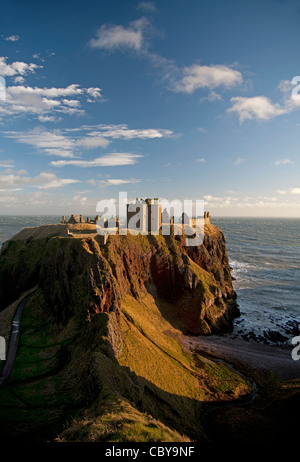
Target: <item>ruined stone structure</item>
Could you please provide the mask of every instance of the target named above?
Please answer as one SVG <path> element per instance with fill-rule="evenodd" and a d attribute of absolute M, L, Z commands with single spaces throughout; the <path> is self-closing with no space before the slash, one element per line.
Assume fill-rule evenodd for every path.
<path fill-rule="evenodd" d="M 168 231 L 170 225 L 174 225 L 175 221 L 174 216 L 170 216 L 169 211 L 165 208 L 163 212 L 158 198 L 153 199 L 147 198 L 146 200 L 137 198 L 135 203 L 127 204 L 127 217 L 125 225 L 127 229 L 133 229 L 141 233 L 146 234 L 150 233 L 154 235 L 158 235 L 161 229 L 164 235 L 164 230 Z M 88 217 L 85 222 L 82 215 L 71 215 L 70 219 L 67 222 L 65 216 L 62 217 L 61 224 L 82 224 L 86 223 L 87 225 L 94 224 L 106 229 L 113 228 L 120 228 L 120 222 L 118 218 L 113 216 L 109 218 L 97 215 L 93 220 Z M 211 220 L 210 213 L 205 211 L 203 217 L 194 217 L 190 218 L 186 213 L 182 213 L 179 223 L 188 225 L 192 227 L 201 226 L 210 224 Z M 105 244 L 109 234 L 103 234 L 103 244 Z"/>
<path fill-rule="evenodd" d="M 100 227 L 105 228 L 109 227 L 108 226 L 108 221 L 106 217 L 102 217 L 102 215 L 97 221 L 97 223 Z"/>
<path fill-rule="evenodd" d="M 162 224 L 169 224 L 173 225 L 174 223 L 174 216 L 170 217 L 170 215 L 167 210 L 166 208 L 165 208 L 161 215 Z"/>
<path fill-rule="evenodd" d="M 118 218 L 114 216 L 111 216 L 108 220 L 106 217 L 100 216 L 95 222 L 97 225 L 103 228 L 119 228 L 120 226 L 120 222 Z"/>
<path fill-rule="evenodd" d="M 111 216 L 107 221 L 107 227 L 110 228 L 117 228 L 115 227 L 119 228 L 120 226 L 120 222 L 118 218 L 114 216 Z"/>
<path fill-rule="evenodd" d="M 207 211 L 205 212 L 204 213 L 204 224 L 211 224 L 211 220 L 210 213 L 211 212 Z"/>
<path fill-rule="evenodd" d="M 82 216 L 83 215 L 71 215 L 70 219 L 69 219 L 68 223 L 73 224 L 81 223 L 85 223 L 85 221 Z"/>
<path fill-rule="evenodd" d="M 73 215 L 73 213 L 68 221 L 67 222 L 65 216 L 62 217 L 61 224 L 68 224 L 66 223 L 73 224 L 78 224 L 82 223 L 93 224 L 95 225 L 99 218 L 98 214 L 95 218 L 96 219 L 90 219 L 90 217 L 87 217 L 86 221 L 84 220 L 82 215 Z"/>
<path fill-rule="evenodd" d="M 135 204 L 127 204 L 127 228 L 131 229 L 135 229 L 143 233 L 147 233 L 158 234 L 161 227 L 162 219 L 161 206 L 160 206 L 158 198 L 155 198 L 153 204 L 151 199 L 147 198 L 146 200 L 140 199 L 137 198 Z"/>
<path fill-rule="evenodd" d="M 186 224 L 193 227 L 199 226 L 212 223 L 211 222 L 210 217 L 210 212 L 204 212 L 204 217 L 197 217 L 189 218 L 189 216 L 185 213 L 183 213 L 181 219 L 181 223 Z M 204 223 L 203 221 L 204 219 Z"/>

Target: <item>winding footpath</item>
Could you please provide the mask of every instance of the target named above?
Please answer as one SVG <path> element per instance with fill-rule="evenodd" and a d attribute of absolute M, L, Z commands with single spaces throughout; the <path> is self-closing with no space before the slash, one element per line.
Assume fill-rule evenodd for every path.
<path fill-rule="evenodd" d="M 10 337 L 9 345 L 6 357 L 6 361 L 0 378 L 0 388 L 7 379 L 11 373 L 13 368 L 17 352 L 19 338 L 20 328 L 20 323 L 22 312 L 27 301 L 32 294 L 30 294 L 25 296 L 19 304 L 16 310 L 12 323 L 12 329 Z"/>

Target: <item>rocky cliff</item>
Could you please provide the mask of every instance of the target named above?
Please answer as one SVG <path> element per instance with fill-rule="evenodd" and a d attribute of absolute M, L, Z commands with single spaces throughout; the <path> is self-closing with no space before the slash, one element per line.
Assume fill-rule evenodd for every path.
<path fill-rule="evenodd" d="M 5 244 L 0 255 L 0 305 L 6 307 L 32 286 L 39 287 L 25 307 L 22 317 L 20 346 L 16 363 L 6 389 L 0 390 L 0 431 L 10 435 L 23 434 L 57 436 L 68 415 L 79 415 L 58 438 L 64 440 L 107 441 L 187 441 L 191 438 L 206 439 L 200 423 L 200 416 L 206 401 L 235 399 L 249 392 L 249 385 L 245 379 L 224 365 L 214 363 L 183 349 L 179 339 L 184 333 L 203 334 L 225 332 L 231 329 L 233 318 L 239 314 L 233 289 L 225 241 L 222 232 L 212 224 L 205 227 L 204 245 L 197 247 L 185 247 L 183 236 L 110 236 L 106 246 L 99 246 L 98 235 L 83 229 L 79 235 L 67 236 L 50 228 L 26 230 Z M 5 308 L 0 315 L 5 317 Z"/>
<path fill-rule="evenodd" d="M 131 295 L 138 300 L 141 294 L 150 293 L 158 301 L 166 302 L 174 306 L 174 312 L 169 314 L 183 331 L 195 334 L 208 334 L 228 331 L 232 326 L 232 321 L 239 313 L 233 288 L 224 236 L 220 230 L 212 225 L 205 226 L 205 237 L 203 245 L 198 247 L 185 247 L 183 236 L 110 236 L 108 243 L 100 248 L 96 237 L 75 238 L 65 237 L 56 237 L 41 239 L 12 240 L 5 245 L 1 255 L 0 268 L 0 299 L 2 307 L 16 299 L 19 294 L 38 284 L 43 293 L 47 309 L 61 322 L 65 322 L 74 315 L 83 322 L 100 312 L 118 312 L 124 295 Z"/>

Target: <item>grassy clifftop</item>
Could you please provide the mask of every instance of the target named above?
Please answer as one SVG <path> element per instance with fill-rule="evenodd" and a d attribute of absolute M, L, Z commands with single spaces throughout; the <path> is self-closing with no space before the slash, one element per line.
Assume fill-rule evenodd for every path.
<path fill-rule="evenodd" d="M 83 322 L 100 312 L 108 312 L 118 310 L 124 295 L 131 295 L 137 299 L 143 294 L 151 293 L 155 299 L 171 303 L 173 307 L 168 314 L 171 320 L 184 330 L 197 334 L 208 334 L 230 330 L 233 318 L 239 314 L 235 300 L 224 236 L 214 225 L 205 226 L 205 237 L 203 245 L 198 247 L 185 247 L 183 236 L 111 236 L 105 246 L 99 247 L 97 237 L 57 237 L 35 238 L 40 235 L 35 231 L 32 236 L 27 236 L 26 240 L 12 240 L 5 244 L 1 254 L 0 277 L 0 306 L 6 306 L 13 301 L 23 292 L 38 284 L 43 292 L 46 304 L 59 321 L 67 321 L 72 314 Z"/>
<path fill-rule="evenodd" d="M 201 416 L 208 402 L 233 400 L 250 392 L 250 385 L 243 377 L 224 365 L 215 363 L 183 349 L 179 340 L 183 332 L 202 333 L 221 332 L 230 329 L 233 317 L 238 314 L 233 291 L 224 238 L 221 232 L 212 225 L 207 227 L 204 244 L 197 248 L 185 248 L 184 240 L 160 236 L 111 236 L 106 246 L 100 248 L 96 238 L 49 237 L 8 242 L 0 256 L 0 292 L 2 303 L 9 304 L 23 292 L 37 284 L 37 289 L 24 310 L 21 326 L 21 336 L 17 360 L 11 377 L 0 393 L 0 429 L 3 435 L 36 439 L 55 438 L 61 441 L 174 441 L 205 440 L 206 436 L 200 423 Z"/>

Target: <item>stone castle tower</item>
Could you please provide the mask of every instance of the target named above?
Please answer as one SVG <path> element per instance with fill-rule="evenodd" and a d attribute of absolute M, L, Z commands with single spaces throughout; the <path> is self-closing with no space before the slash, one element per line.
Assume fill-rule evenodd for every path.
<path fill-rule="evenodd" d="M 152 199 L 148 198 L 145 200 L 137 198 L 134 204 L 127 204 L 127 228 L 131 229 L 135 229 L 143 233 L 147 233 L 158 234 L 161 226 L 162 220 L 161 206 L 160 206 L 158 198 L 155 198 L 152 204 Z"/>

